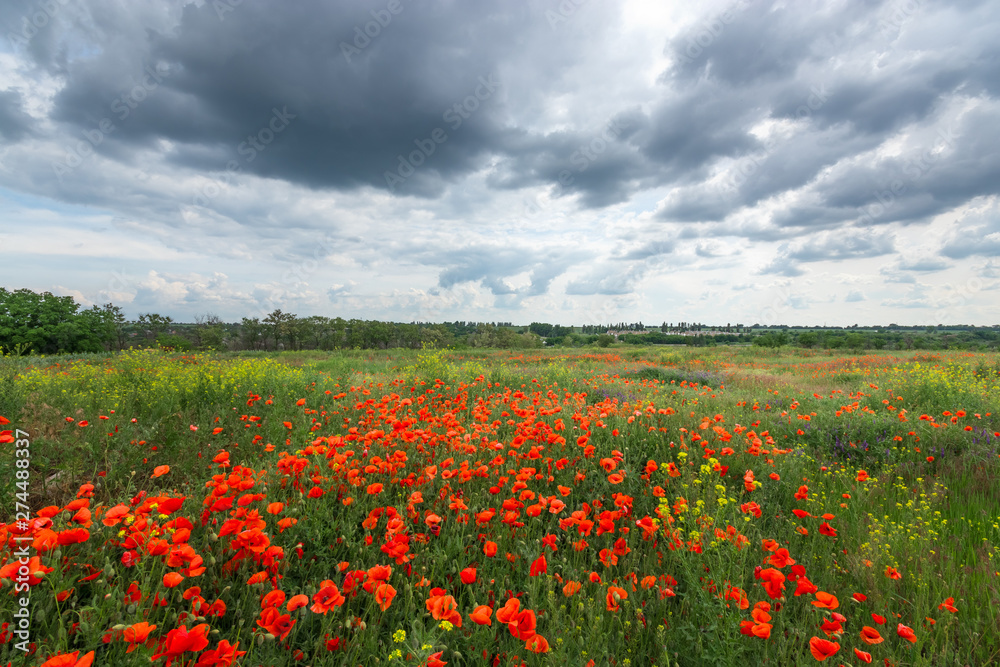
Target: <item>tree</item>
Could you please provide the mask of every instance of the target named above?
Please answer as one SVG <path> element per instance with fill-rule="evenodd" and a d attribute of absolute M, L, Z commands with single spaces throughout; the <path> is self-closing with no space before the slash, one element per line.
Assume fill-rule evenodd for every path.
<path fill-rule="evenodd" d="M 47 292 L 39 294 L 27 289 L 20 289 L 13 292 L 0 288 L 0 348 L 10 351 L 16 349 L 31 350 L 39 354 L 50 354 L 77 351 L 83 337 L 77 312 L 79 306 L 70 296 L 60 297 Z"/>
<path fill-rule="evenodd" d="M 86 352 L 93 352 L 117 350 L 123 349 L 125 343 L 127 321 L 121 308 L 109 303 L 101 307 L 95 306 L 77 315 L 81 337 L 76 346 L 77 351 Z"/>
<path fill-rule="evenodd" d="M 810 348 L 817 344 L 820 336 L 815 332 L 802 332 L 797 337 L 797 341 L 799 345 L 806 348 Z"/>
<path fill-rule="evenodd" d="M 241 322 L 240 335 L 241 343 L 244 349 L 251 350 L 257 350 L 262 349 L 266 342 L 264 335 L 264 327 L 259 318 L 248 318 L 244 317 Z"/>
<path fill-rule="evenodd" d="M 275 350 L 277 349 L 282 339 L 287 336 L 290 325 L 296 318 L 295 314 L 283 313 L 280 309 L 276 309 L 266 317 L 263 321 L 266 333 L 264 338 L 266 347 L 267 333 L 274 341 Z"/>
<path fill-rule="evenodd" d="M 169 316 L 164 317 L 156 313 L 144 313 L 139 315 L 137 324 L 144 333 L 147 338 L 152 338 L 154 341 L 158 339 L 160 335 L 164 333 L 173 322 L 172 318 Z"/>
<path fill-rule="evenodd" d="M 225 348 L 224 337 L 224 331 L 221 320 L 217 315 L 209 313 L 203 316 L 197 316 L 195 320 L 196 326 L 194 331 L 195 341 L 195 346 L 200 349 L 213 350 L 221 350 Z"/>
<path fill-rule="evenodd" d="M 529 331 L 543 337 L 547 337 L 552 335 L 553 325 L 547 323 L 533 322 L 529 326 Z"/>

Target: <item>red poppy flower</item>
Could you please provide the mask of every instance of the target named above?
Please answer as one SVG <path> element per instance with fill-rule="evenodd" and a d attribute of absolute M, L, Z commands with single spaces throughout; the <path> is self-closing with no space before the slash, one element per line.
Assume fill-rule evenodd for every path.
<path fill-rule="evenodd" d="M 613 611 L 617 612 L 620 608 L 619 603 L 620 600 L 627 599 L 628 595 L 624 589 L 616 586 L 609 586 L 606 596 L 606 607 L 608 611 Z"/>
<path fill-rule="evenodd" d="M 195 667 L 230 667 L 240 657 L 246 654 L 246 651 L 238 651 L 239 641 L 234 645 L 230 644 L 228 640 L 221 640 L 219 646 L 215 649 L 203 652 L 199 657 Z"/>
<path fill-rule="evenodd" d="M 954 597 L 949 597 L 942 603 L 938 607 L 939 610 L 946 610 L 952 613 L 957 613 L 957 609 L 954 605 Z"/>
<path fill-rule="evenodd" d="M 534 577 L 541 575 L 539 574 L 547 573 L 547 563 L 544 553 L 536 559 L 532 564 L 529 571 L 529 576 Z"/>
<path fill-rule="evenodd" d="M 816 600 L 812 602 L 812 605 L 818 607 L 832 610 L 837 608 L 839 606 L 839 602 L 837 598 L 831 594 L 822 591 L 816 592 Z"/>
<path fill-rule="evenodd" d="M 834 642 L 814 636 L 809 640 L 810 652 L 817 661 L 823 661 L 836 653 L 840 648 L 839 643 Z"/>
<path fill-rule="evenodd" d="M 506 602 L 504 606 L 497 610 L 496 615 L 498 621 L 505 624 L 510 623 L 519 612 L 520 606 L 520 600 L 516 598 L 511 598 Z"/>
<path fill-rule="evenodd" d="M 860 633 L 861 640 L 867 644 L 874 645 L 884 642 L 884 638 L 880 634 L 875 628 L 868 626 L 864 626 Z"/>
<path fill-rule="evenodd" d="M 184 626 L 171 630 L 158 648 L 159 653 L 153 654 L 152 659 L 157 660 L 161 657 L 167 657 L 168 664 L 186 652 L 199 652 L 208 646 L 207 635 L 210 629 L 209 624 L 201 624 L 189 630 Z"/>
<path fill-rule="evenodd" d="M 168 588 L 173 588 L 180 584 L 184 580 L 184 576 L 181 575 L 175 572 L 170 572 L 165 574 L 163 578 L 163 585 Z"/>
<path fill-rule="evenodd" d="M 125 652 L 130 653 L 135 650 L 146 641 L 151 631 L 158 627 L 155 625 L 151 625 L 146 622 L 142 622 L 131 625 L 123 630 L 123 639 L 130 644 Z"/>
<path fill-rule="evenodd" d="M 256 622 L 257 625 L 279 639 L 284 640 L 290 632 L 296 621 L 291 619 L 288 614 L 281 614 L 280 610 L 274 607 L 269 607 L 262 612 L 260 618 Z"/>
<path fill-rule="evenodd" d="M 300 608 L 309 605 L 309 599 L 307 595 L 302 594 L 298 594 L 289 599 L 286 608 L 288 612 L 293 612 Z"/>
<path fill-rule="evenodd" d="M 535 612 L 532 610 L 525 610 L 518 613 L 508 624 L 508 628 L 514 637 L 521 640 L 526 641 L 532 638 L 535 634 L 536 621 Z"/>
<path fill-rule="evenodd" d="M 545 653 L 549 651 L 549 644 L 545 638 L 540 635 L 536 634 L 527 640 L 525 647 L 526 649 L 535 653 Z"/>
<path fill-rule="evenodd" d="M 325 614 L 333 607 L 338 607 L 344 604 L 346 600 L 332 581 L 324 580 L 320 585 L 320 590 L 312 596 L 313 604 L 310 608 L 312 612 Z"/>
<path fill-rule="evenodd" d="M 376 588 L 375 595 L 375 599 L 382 611 L 386 611 L 389 607 L 396 594 L 396 589 L 387 583 L 383 583 Z"/>
<path fill-rule="evenodd" d="M 89 667 L 94 663 L 95 652 L 91 651 L 78 660 L 77 659 L 80 652 L 77 651 L 71 654 L 56 655 L 42 663 L 41 667 Z"/>
<path fill-rule="evenodd" d="M 486 605 L 480 605 L 475 608 L 470 617 L 475 624 L 480 625 L 492 626 L 492 609 Z"/>

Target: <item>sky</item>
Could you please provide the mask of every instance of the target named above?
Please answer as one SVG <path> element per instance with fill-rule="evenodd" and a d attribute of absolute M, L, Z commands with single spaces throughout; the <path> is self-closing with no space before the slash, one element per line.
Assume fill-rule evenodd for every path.
<path fill-rule="evenodd" d="M 496 321 L 574 324 L 686 322 L 847 326 L 1000 323 L 1000 4 L 986 0 L 721 1 L 693 3 L 613 0 L 388 0 L 342 1 L 4 0 L 0 12 L 0 285 L 70 295 L 85 307 L 113 302 L 131 317 L 154 312 L 185 322 L 210 313 L 229 321 L 284 312 L 405 322 Z"/>

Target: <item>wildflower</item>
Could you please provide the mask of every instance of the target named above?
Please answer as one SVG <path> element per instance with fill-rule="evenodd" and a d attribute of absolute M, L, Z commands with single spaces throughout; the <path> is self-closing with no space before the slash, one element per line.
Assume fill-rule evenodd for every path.
<path fill-rule="evenodd" d="M 389 607 L 396 594 L 396 589 L 387 583 L 383 583 L 378 586 L 375 592 L 375 599 L 382 611 L 386 611 Z"/>
<path fill-rule="evenodd" d="M 309 597 L 303 594 L 298 594 L 289 599 L 286 608 L 288 612 L 293 612 L 300 608 L 307 606 L 309 603 Z"/>
<path fill-rule="evenodd" d="M 470 617 L 475 624 L 481 625 L 492 626 L 492 609 L 488 606 L 484 605 L 480 605 L 475 608 Z"/>
<path fill-rule="evenodd" d="M 206 651 L 200 655 L 195 667 L 231 667 L 238 658 L 246 654 L 246 651 L 238 651 L 239 644 L 238 640 L 235 645 L 230 644 L 228 640 L 222 640 L 217 648 Z"/>
<path fill-rule="evenodd" d="M 163 578 L 163 585 L 168 588 L 173 588 L 180 584 L 184 580 L 183 576 L 175 572 L 170 572 L 165 574 Z"/>
<path fill-rule="evenodd" d="M 505 624 L 510 623 L 515 616 L 519 613 L 520 607 L 520 600 L 517 598 L 510 598 L 505 604 L 504 606 L 497 610 L 496 615 L 498 621 Z"/>
<path fill-rule="evenodd" d="M 867 644 L 874 645 L 884 642 L 884 638 L 880 634 L 875 628 L 868 626 L 864 626 L 860 633 L 861 640 Z"/>
<path fill-rule="evenodd" d="M 549 643 L 545 638 L 535 633 L 531 638 L 527 640 L 525 647 L 528 650 L 537 653 L 545 653 L 549 651 Z"/>
<path fill-rule="evenodd" d="M 453 597 L 442 592 L 434 593 L 442 589 L 432 589 L 432 596 L 426 601 L 426 607 L 435 620 L 447 620 L 457 627 L 462 627 L 462 618 L 457 609 L 457 603 Z"/>
<path fill-rule="evenodd" d="M 56 655 L 42 663 L 41 667 L 90 667 L 94 662 L 95 652 L 91 651 L 78 660 L 80 650 L 70 654 Z"/>
<path fill-rule="evenodd" d="M 520 612 L 509 621 L 508 628 L 513 636 L 518 639 L 526 641 L 530 639 L 535 635 L 536 619 L 534 610 L 525 610 Z"/>
<path fill-rule="evenodd" d="M 284 640 L 290 632 L 296 621 L 286 614 L 282 614 L 279 610 L 274 607 L 269 607 L 261 613 L 260 617 L 256 622 L 257 625 L 276 637 Z"/>
<path fill-rule="evenodd" d="M 141 622 L 132 625 L 126 628 L 123 633 L 123 639 L 130 644 L 126 651 L 129 654 L 146 641 L 150 632 L 156 628 L 156 625 L 150 625 L 146 622 Z"/>
<path fill-rule="evenodd" d="M 835 654 L 840 648 L 839 643 L 834 642 L 814 636 L 809 640 L 810 652 L 817 661 L 823 661 Z"/>
<path fill-rule="evenodd" d="M 761 583 L 770 598 L 775 599 L 782 597 L 785 584 L 784 583 L 786 578 L 784 574 L 777 570 L 772 568 L 768 568 L 761 571 Z"/>
<path fill-rule="evenodd" d="M 548 571 L 547 563 L 544 553 L 536 559 L 532 564 L 529 571 L 529 576 L 535 577 Z"/>
<path fill-rule="evenodd" d="M 816 595 L 817 600 L 813 601 L 812 605 L 818 608 L 828 609 L 831 610 L 835 609 L 839 606 L 839 602 L 836 597 L 831 594 L 822 591 L 818 591 Z"/>
<path fill-rule="evenodd" d="M 346 600 L 332 581 L 324 580 L 320 585 L 320 590 L 312 596 L 313 604 L 310 608 L 313 612 L 325 614 L 333 607 L 338 607 L 344 604 Z"/>
<path fill-rule="evenodd" d="M 616 612 L 620 610 L 619 602 L 620 600 L 627 599 L 628 595 L 624 589 L 616 586 L 609 586 L 606 596 L 606 606 L 607 610 Z"/>
<path fill-rule="evenodd" d="M 161 657 L 167 657 L 167 666 L 186 652 L 199 652 L 208 646 L 207 634 L 210 628 L 208 624 L 201 624 L 189 630 L 184 626 L 171 630 L 166 638 L 162 640 L 157 652 L 152 656 L 152 660 L 157 660 Z"/>
<path fill-rule="evenodd" d="M 902 638 L 912 643 L 916 643 L 917 639 L 912 629 L 906 626 L 901 623 L 897 624 L 897 634 Z"/>

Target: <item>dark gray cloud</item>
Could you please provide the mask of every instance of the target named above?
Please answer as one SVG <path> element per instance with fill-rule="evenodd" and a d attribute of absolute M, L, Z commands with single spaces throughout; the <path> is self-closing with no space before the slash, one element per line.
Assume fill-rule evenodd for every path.
<path fill-rule="evenodd" d="M 19 92 L 10 90 L 0 91 L 0 135 L 6 142 L 13 143 L 21 140 L 27 136 L 31 131 L 33 124 L 31 117 L 23 111 L 23 100 Z"/>
<path fill-rule="evenodd" d="M 896 289 L 915 275 L 971 270 L 955 260 L 1000 256 L 996 201 L 1000 194 L 1000 10 L 991 2 L 865 0 L 810 6 L 773 0 L 742 0 L 708 10 L 696 5 L 677 11 L 639 4 L 532 0 L 507 6 L 439 0 L 381 0 L 363 5 L 304 0 L 282 5 L 262 0 L 180 3 L 154 0 L 126 7 L 113 0 L 13 0 L 0 5 L 0 22 L 10 28 L 0 54 L 0 187 L 63 204 L 108 212 L 105 228 L 144 235 L 177 253 L 275 262 L 280 277 L 255 286 L 229 285 L 209 269 L 160 267 L 135 298 L 144 305 L 177 293 L 176 303 L 210 302 L 213 290 L 240 304 L 264 294 L 362 304 L 362 295 L 393 294 L 408 308 L 423 308 L 422 299 L 514 309 L 530 298 L 560 302 L 571 296 L 629 296 L 662 279 L 676 256 L 695 257 L 697 268 L 802 277 L 818 262 L 884 258 L 871 273 Z M 944 241 L 937 249 L 915 248 L 931 226 Z M 420 287 L 391 281 L 419 271 Z M 904 306 L 934 301 L 910 296 L 889 301 Z M 323 273 L 330 262 L 347 267 L 343 277 Z"/>

